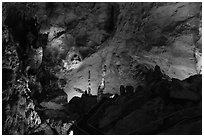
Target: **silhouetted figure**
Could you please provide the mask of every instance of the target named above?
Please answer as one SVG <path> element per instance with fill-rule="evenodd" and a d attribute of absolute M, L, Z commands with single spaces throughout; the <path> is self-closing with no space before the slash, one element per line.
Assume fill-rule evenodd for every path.
<path fill-rule="evenodd" d="M 139 94 L 142 93 L 143 88 L 140 84 L 135 90 L 135 94 Z"/>
<path fill-rule="evenodd" d="M 155 81 L 160 81 L 162 78 L 162 73 L 160 68 L 157 64 L 154 69 L 154 74 L 153 74 Z"/>
<path fill-rule="evenodd" d="M 84 93 L 86 96 L 88 94 L 86 89 Z"/>
<path fill-rule="evenodd" d="M 132 86 L 126 86 L 126 90 L 127 94 L 132 95 L 134 94 L 134 87 Z"/>
<path fill-rule="evenodd" d="M 97 101 L 98 102 L 102 99 L 103 91 L 100 86 L 98 88 Z"/>
<path fill-rule="evenodd" d="M 122 84 L 120 87 L 120 95 L 125 95 L 125 88 Z"/>

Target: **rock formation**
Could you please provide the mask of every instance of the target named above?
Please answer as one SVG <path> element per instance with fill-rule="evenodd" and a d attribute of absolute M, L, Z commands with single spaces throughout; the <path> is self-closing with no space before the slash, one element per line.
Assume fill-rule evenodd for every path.
<path fill-rule="evenodd" d="M 162 2 L 144 2 L 127 3 L 123 2 L 97 3 L 59 3 L 55 2 L 39 3 L 35 2 L 29 3 L 8 3 L 4 2 L 2 8 L 2 77 L 2 99 L 3 103 L 2 114 L 3 134 L 67 134 L 71 133 L 78 134 L 201 134 L 202 104 L 202 20 L 202 3 L 196 2 L 180 2 L 176 3 Z"/>

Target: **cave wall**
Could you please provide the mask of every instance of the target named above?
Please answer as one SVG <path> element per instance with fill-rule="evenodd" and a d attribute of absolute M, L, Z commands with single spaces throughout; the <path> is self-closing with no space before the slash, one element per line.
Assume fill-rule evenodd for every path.
<path fill-rule="evenodd" d="M 150 2 L 144 3 L 138 3 L 133 3 L 3 3 L 3 41 L 2 45 L 3 53 L 2 59 L 3 73 L 8 74 L 8 77 L 3 79 L 3 95 L 4 115 L 3 119 L 8 119 L 7 123 L 4 127 L 7 133 L 11 127 L 11 134 L 29 134 L 29 127 L 35 127 L 39 126 L 43 116 L 34 109 L 38 105 L 49 108 L 42 112 L 48 117 L 63 118 L 67 119 L 67 113 L 63 112 L 58 113 L 58 110 L 64 109 L 64 105 L 75 96 L 81 96 L 89 85 L 89 78 L 90 76 L 91 94 L 96 96 L 98 87 L 104 77 L 105 85 L 104 93 L 120 94 L 119 91 L 120 85 L 132 85 L 136 89 L 137 85 L 142 85 L 149 70 L 153 70 L 156 65 L 160 66 L 163 73 L 167 75 L 168 79 L 175 78 L 182 80 L 196 74 L 201 74 L 202 64 L 202 3 L 188 3 L 184 2 L 176 3 L 167 2 L 159 3 Z M 79 63 L 75 64 L 72 61 L 74 54 L 80 57 Z M 27 121 L 27 125 L 20 129 L 21 125 L 16 124 L 18 120 L 23 123 Z M 18 105 L 4 105 L 10 101 Z M 28 118 L 34 114 L 33 120 Z M 106 70 L 104 75 L 104 66 L 106 66 Z M 65 123 L 68 122 L 63 119 Z"/>
<path fill-rule="evenodd" d="M 41 44 L 43 47 L 43 59 L 42 64 L 50 69 L 51 72 L 58 77 L 66 80 L 68 84 L 63 88 L 68 95 L 69 101 L 75 94 L 82 95 L 74 90 L 74 86 L 83 90 L 87 89 L 88 83 L 88 71 L 91 70 L 91 83 L 93 94 L 97 94 L 97 88 L 102 78 L 102 67 L 107 64 L 107 73 L 105 77 L 106 83 L 105 92 L 117 93 L 120 84 L 137 86 L 139 81 L 135 75 L 138 70 L 136 65 L 143 65 L 148 68 L 152 68 L 156 65 L 160 66 L 162 70 L 166 74 L 171 78 L 175 78 L 184 79 L 190 76 L 201 72 L 202 43 L 201 30 L 201 3 L 188 3 L 184 2 L 178 3 L 154 3 L 149 2 L 145 3 L 34 3 L 30 4 L 33 9 L 32 16 L 34 16 L 39 25 L 38 29 L 40 34 L 47 35 L 47 44 Z M 80 56 L 83 60 L 77 65 L 72 65 L 71 60 L 72 53 Z M 36 34 L 36 30 L 28 26 L 25 30 L 32 29 L 31 34 L 34 35 L 34 40 L 29 40 L 34 43 L 39 38 Z M 18 35 L 19 30 L 14 28 L 13 35 Z M 22 47 L 19 51 L 24 52 L 30 50 Z M 16 28 L 22 23 L 20 22 L 14 26 L 10 25 L 10 27 Z M 20 5 L 22 11 L 29 10 Z M 9 27 L 9 21 L 7 20 L 5 22 Z M 28 34 L 23 34 L 22 40 Z M 19 40 L 21 39 L 15 36 L 15 39 Z M 28 18 L 28 22 L 33 20 Z M 13 15 L 8 13 L 9 17 Z"/>
<path fill-rule="evenodd" d="M 67 26 L 68 30 L 66 33 L 70 33 L 73 37 L 73 46 L 76 53 L 81 53 L 83 60 L 81 64 L 74 71 L 64 74 L 64 72 L 59 72 L 57 76 L 67 79 L 68 83 L 65 88 L 67 94 L 69 99 L 76 95 L 82 95 L 74 90 L 74 87 L 86 90 L 88 85 L 88 71 L 91 70 L 91 79 L 92 93 L 97 95 L 97 88 L 102 78 L 102 67 L 107 64 L 107 73 L 105 77 L 106 85 L 105 92 L 117 93 L 120 84 L 137 86 L 140 80 L 134 75 L 141 69 L 137 69 L 137 65 L 143 65 L 148 68 L 152 68 L 156 65 L 160 66 L 162 70 L 166 74 L 171 78 L 175 78 L 184 79 L 192 75 L 200 73 L 200 68 L 201 52 L 201 3 L 183 3 L 98 3 L 95 5 L 91 3 L 87 3 L 88 9 L 93 12 L 91 13 L 85 9 L 83 13 L 77 12 L 77 8 L 72 10 L 67 13 L 72 12 L 72 16 L 80 18 L 82 16 L 84 17 L 84 21 L 79 21 L 73 28 L 72 32 L 69 31 L 69 26 Z M 109 25 L 107 24 L 113 20 L 114 20 L 114 28 L 112 28 L 112 32 L 108 31 L 104 26 Z M 58 21 L 60 20 L 53 18 L 49 19 Z M 90 49 L 91 44 L 95 49 Z M 87 57 L 86 52 L 91 53 Z M 56 22 L 55 26 L 60 26 Z M 114 12 L 113 15 L 108 12 Z M 101 20 L 104 20 L 101 26 Z M 112 7 L 113 11 L 108 7 Z M 198 51 L 199 56 L 196 57 Z M 87 13 L 87 16 L 83 15 Z M 105 17 L 111 15 L 111 17 Z"/>

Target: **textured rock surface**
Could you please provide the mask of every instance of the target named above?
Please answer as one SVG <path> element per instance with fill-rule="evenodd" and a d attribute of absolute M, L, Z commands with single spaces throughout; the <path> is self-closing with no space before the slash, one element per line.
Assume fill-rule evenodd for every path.
<path fill-rule="evenodd" d="M 173 78 L 184 79 L 192 75 L 200 73 L 196 64 L 195 51 L 200 35 L 199 36 L 200 14 L 200 3 L 175 3 L 160 5 L 156 3 L 135 3 L 129 4 L 117 3 L 115 8 L 118 10 L 115 30 L 111 34 L 105 42 L 99 42 L 95 41 L 96 45 L 101 45 L 98 51 L 89 57 L 83 57 L 83 61 L 69 73 L 60 72 L 58 76 L 68 80 L 67 84 L 64 89 L 68 95 L 68 101 L 74 96 L 81 96 L 81 93 L 77 93 L 73 88 L 79 88 L 86 91 L 88 84 L 88 71 L 91 70 L 91 82 L 92 94 L 96 95 L 97 88 L 102 78 L 102 68 L 105 64 L 107 67 L 107 73 L 105 77 L 106 85 L 105 92 L 113 93 L 117 93 L 121 84 L 128 85 L 126 84 L 134 85 L 135 88 L 138 84 L 138 83 L 134 76 L 137 70 L 135 67 L 139 64 L 144 64 L 149 68 L 159 65 L 164 72 L 170 77 Z M 95 38 L 92 39 L 93 35 L 96 37 L 101 37 L 101 33 L 97 30 L 92 29 L 90 36 L 89 31 L 84 29 L 81 25 L 85 25 L 85 23 L 81 22 L 74 27 L 72 36 L 76 39 L 73 43 L 77 43 L 76 44 L 84 38 L 82 36 L 78 37 L 73 34 L 78 33 L 76 28 L 80 28 L 84 35 L 88 37 L 86 41 L 99 39 Z M 78 50 L 83 55 L 82 47 L 75 47 L 77 54 Z M 107 8 L 112 4 L 102 4 L 102 8 Z M 85 18 L 84 21 L 92 21 L 90 17 Z M 103 16 L 106 17 L 106 13 L 102 12 L 99 17 Z M 84 40 L 85 48 L 89 47 Z M 98 26 L 92 26 L 98 29 Z M 90 26 L 86 26 L 88 30 Z M 101 12 L 100 9 L 96 12 Z M 100 22 L 100 19 L 96 20 Z M 102 29 L 104 32 L 107 31 Z M 88 15 L 92 16 L 92 14 Z"/>
<path fill-rule="evenodd" d="M 202 3 L 189 3 L 185 2 L 175 3 L 156 3 L 152 2 L 140 3 L 97 3 L 3 3 L 2 30 L 3 34 L 2 41 L 2 63 L 3 113 L 3 134 L 68 134 L 72 125 L 76 123 L 88 113 L 91 108 L 95 111 L 94 105 L 100 104 L 96 98 L 99 86 L 104 85 L 103 98 L 109 97 L 109 102 L 105 104 L 106 108 L 101 111 L 100 119 L 96 119 L 92 124 L 105 134 L 196 134 L 200 133 L 200 109 L 202 82 L 201 76 L 202 72 L 202 13 L 201 9 Z M 188 130 L 194 126 L 199 127 L 187 133 L 176 128 Z M 120 92 L 121 85 L 127 86 L 128 92 Z M 91 96 L 86 94 L 89 86 L 91 90 Z M 190 117 L 190 120 L 180 119 L 183 116 Z M 170 114 L 173 114 L 173 121 L 171 124 L 171 119 Z M 87 129 L 92 131 L 92 127 L 87 126 Z M 136 89 L 133 94 L 131 89 Z M 178 122 L 177 126 L 171 126 Z M 94 129 L 92 133 L 98 133 Z M 195 109 L 194 113 L 190 112 Z M 184 126 L 188 123 L 188 127 Z"/>

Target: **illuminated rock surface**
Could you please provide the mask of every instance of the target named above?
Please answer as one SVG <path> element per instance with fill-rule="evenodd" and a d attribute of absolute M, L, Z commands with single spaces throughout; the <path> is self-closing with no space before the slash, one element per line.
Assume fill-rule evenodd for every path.
<path fill-rule="evenodd" d="M 78 123 L 82 123 L 81 127 L 74 127 L 74 134 L 86 134 L 79 129 L 81 128 L 89 134 L 200 134 L 201 105 L 202 61 L 202 19 L 201 3 L 168 3 L 163 3 L 3 3 L 3 14 L 2 18 L 3 22 L 2 52 L 3 96 L 3 134 L 68 134 L 73 124 L 78 126 Z M 103 85 L 102 103 L 104 98 L 108 98 L 104 105 L 97 99 L 99 85 Z M 120 89 L 121 85 L 129 86 L 128 92 L 121 96 Z M 96 130 L 86 125 L 87 123 L 82 120 L 89 116 L 91 119 L 88 124 L 92 124 Z M 102 113 L 95 118 L 88 110 L 100 112 Z M 195 126 L 199 128 L 186 132 L 178 129 L 184 129 L 188 130 Z M 91 95 L 86 95 L 89 86 L 91 90 Z M 190 117 L 189 121 L 181 118 L 183 117 Z M 29 101 L 33 106 L 30 112 Z M 134 94 L 130 90 L 134 87 Z M 25 90 L 26 96 L 21 94 Z M 18 79 L 23 82 L 20 85 Z M 173 116 L 171 124 L 171 113 Z M 19 115 L 24 119 L 19 119 Z M 34 118 L 29 118 L 31 114 Z M 29 114 L 25 113 L 29 110 Z"/>

